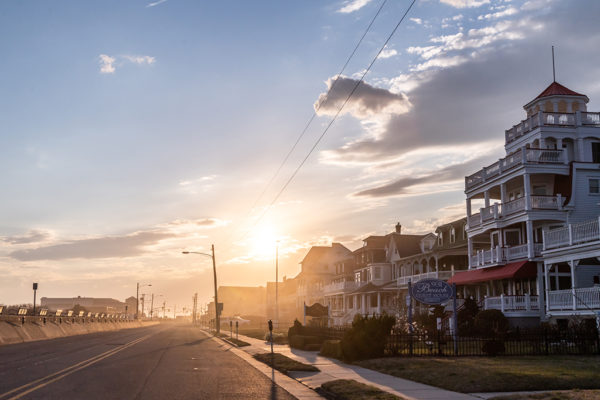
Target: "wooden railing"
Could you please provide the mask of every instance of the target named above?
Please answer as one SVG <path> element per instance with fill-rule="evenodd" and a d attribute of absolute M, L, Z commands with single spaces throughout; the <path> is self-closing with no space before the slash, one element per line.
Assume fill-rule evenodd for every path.
<path fill-rule="evenodd" d="M 565 227 L 543 232 L 543 236 L 544 250 L 570 246 L 587 242 L 600 240 L 599 218 L 575 224 L 570 224 Z"/>
<path fill-rule="evenodd" d="M 548 291 L 548 310 L 585 310 L 587 311 L 600 310 L 600 287 L 590 287 L 586 288 L 576 288 L 561 290 Z"/>
<path fill-rule="evenodd" d="M 484 309 L 496 309 L 505 312 L 532 311 L 539 311 L 539 297 L 527 294 L 523 295 L 502 295 L 494 297 L 486 297 L 484 303 Z"/>

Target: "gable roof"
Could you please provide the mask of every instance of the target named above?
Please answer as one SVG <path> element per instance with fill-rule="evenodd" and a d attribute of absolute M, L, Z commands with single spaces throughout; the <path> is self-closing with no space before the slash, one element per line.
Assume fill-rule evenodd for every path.
<path fill-rule="evenodd" d="M 428 235 L 413 235 L 397 234 L 393 234 L 392 236 L 396 248 L 400 257 L 407 257 L 416 254 L 421 253 L 420 241 Z"/>
<path fill-rule="evenodd" d="M 317 261 L 321 258 L 327 255 L 329 252 L 342 249 L 346 251 L 348 255 L 352 252 L 340 243 L 334 243 L 330 246 L 312 246 L 307 253 L 300 263 L 301 264 L 309 263 Z"/>
<path fill-rule="evenodd" d="M 558 95 L 564 95 L 575 96 L 588 97 L 584 95 L 571 90 L 562 85 L 555 81 L 554 81 L 541 93 L 534 99 L 536 100 L 545 97 L 553 96 Z"/>

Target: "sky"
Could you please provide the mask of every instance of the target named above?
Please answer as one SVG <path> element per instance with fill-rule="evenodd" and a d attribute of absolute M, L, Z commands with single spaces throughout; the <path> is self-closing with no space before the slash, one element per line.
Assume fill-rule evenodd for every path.
<path fill-rule="evenodd" d="M 303 2 L 146 0 L 87 2 L 50 0 L 42 2 L 0 2 L 0 139 L 0 184 L 3 193 L 0 210 L 0 305 L 32 302 L 31 282 L 39 282 L 38 298 L 83 296 L 125 298 L 135 294 L 136 283 L 153 284 L 141 292 L 154 294 L 169 305 L 189 306 L 196 291 L 201 305 L 211 300 L 213 280 L 211 258 L 200 255 L 182 255 L 182 251 L 208 252 L 214 243 L 219 285 L 252 286 L 275 280 L 275 253 L 278 245 L 280 279 L 297 275 L 300 261 L 311 246 L 340 242 L 354 251 L 366 236 L 388 234 L 399 221 L 404 233 L 432 233 L 436 226 L 465 215 L 464 177 L 504 156 L 504 131 L 526 117 L 522 108 L 552 82 L 551 45 L 556 47 L 556 81 L 590 98 L 589 111 L 599 110 L 600 2 L 591 0 L 418 0 L 384 49 L 378 53 L 411 2 L 407 0 L 388 0 L 341 76 L 340 70 L 377 12 L 383 0 L 308 0 Z M 314 113 L 315 117 L 278 174 L 274 175 Z M 355 91 L 328 130 L 328 126 L 355 86 Z M 361 76 L 374 58 L 378 57 L 361 83 Z M 308 153 L 326 129 L 314 152 Z M 289 181 L 307 154 L 306 162 Z"/>

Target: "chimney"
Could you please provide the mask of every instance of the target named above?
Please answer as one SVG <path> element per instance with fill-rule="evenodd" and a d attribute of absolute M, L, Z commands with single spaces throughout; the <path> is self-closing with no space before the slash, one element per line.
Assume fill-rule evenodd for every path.
<path fill-rule="evenodd" d="M 401 234 L 401 227 L 400 223 L 397 223 L 395 227 L 395 230 L 397 234 Z"/>

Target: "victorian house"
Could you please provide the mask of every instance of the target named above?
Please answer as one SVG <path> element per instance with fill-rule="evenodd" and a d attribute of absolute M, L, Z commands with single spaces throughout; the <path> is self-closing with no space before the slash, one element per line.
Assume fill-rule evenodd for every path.
<path fill-rule="evenodd" d="M 505 132 L 505 157 L 465 178 L 469 270 L 455 275 L 450 281 L 458 284 L 465 295 L 474 296 L 488 309 L 500 309 L 515 324 L 526 325 L 557 316 L 592 314 L 599 307 L 597 282 L 599 273 L 598 221 L 600 194 L 600 114 L 587 111 L 588 97 L 554 82 L 534 99 L 525 105 L 526 118 Z"/>

